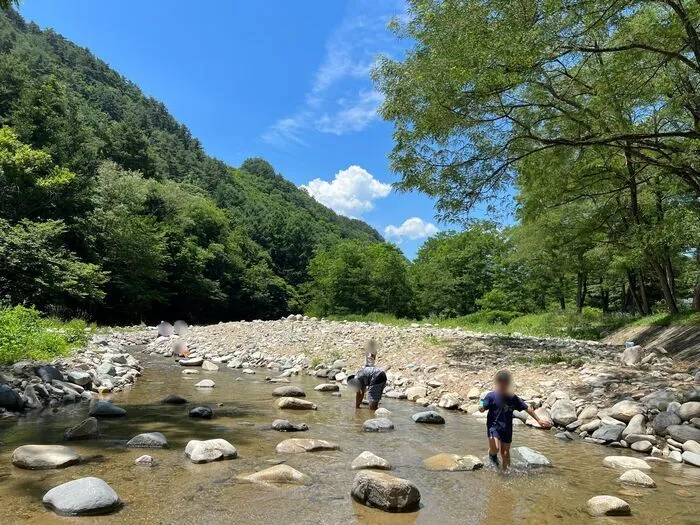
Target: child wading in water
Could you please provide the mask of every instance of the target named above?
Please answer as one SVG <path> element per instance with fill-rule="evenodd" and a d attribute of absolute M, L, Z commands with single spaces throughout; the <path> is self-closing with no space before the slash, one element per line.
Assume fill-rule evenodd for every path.
<path fill-rule="evenodd" d="M 355 391 L 356 395 L 355 404 L 356 408 L 360 408 L 365 395 L 367 394 L 370 410 L 376 410 L 380 401 L 387 382 L 387 376 L 383 369 L 376 367 L 377 344 L 374 340 L 370 339 L 365 346 L 365 365 L 355 374 L 348 376 L 347 383 L 351 390 Z"/>
<path fill-rule="evenodd" d="M 493 465 L 498 466 L 498 456 L 499 450 L 503 461 L 503 470 L 510 468 L 510 450 L 512 439 L 514 410 L 527 411 L 539 424 L 543 428 L 549 428 L 551 424 L 540 419 L 532 408 L 525 403 L 521 398 L 511 392 L 512 376 L 506 369 L 497 373 L 495 377 L 495 391 L 491 391 L 480 401 L 479 412 L 488 411 L 487 420 L 487 432 L 489 443 L 489 457 Z"/>

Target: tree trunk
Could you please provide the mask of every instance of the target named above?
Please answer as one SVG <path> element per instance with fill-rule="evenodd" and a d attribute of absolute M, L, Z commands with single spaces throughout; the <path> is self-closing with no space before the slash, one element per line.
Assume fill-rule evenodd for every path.
<path fill-rule="evenodd" d="M 640 269 L 639 276 L 639 285 L 641 301 L 642 310 L 641 311 L 642 315 L 651 315 L 651 310 L 648 299 L 644 274 Z"/>
<path fill-rule="evenodd" d="M 697 311 L 700 311 L 700 283 L 698 283 L 694 289 L 693 298 L 692 308 Z"/>
<path fill-rule="evenodd" d="M 560 310 L 563 311 L 566 309 L 566 303 L 564 291 L 564 280 L 563 276 L 560 276 L 559 281 L 559 292 L 558 290 L 559 298 Z"/>
<path fill-rule="evenodd" d="M 587 274 L 583 272 L 578 272 L 577 277 L 577 292 L 576 301 L 577 311 L 579 314 L 583 312 L 582 311 L 585 299 L 587 292 Z"/>
<path fill-rule="evenodd" d="M 632 300 L 632 303 L 635 311 L 641 313 L 639 314 L 645 315 L 642 302 L 637 294 L 637 276 L 633 272 L 629 271 L 627 273 L 628 281 L 629 285 L 628 292 Z M 631 313 L 635 313 L 634 311 Z"/>
<path fill-rule="evenodd" d="M 666 270 L 661 264 L 656 261 L 652 263 L 657 274 L 666 305 L 670 314 L 674 314 L 678 313 L 678 309 L 673 291 L 669 282 Z"/>

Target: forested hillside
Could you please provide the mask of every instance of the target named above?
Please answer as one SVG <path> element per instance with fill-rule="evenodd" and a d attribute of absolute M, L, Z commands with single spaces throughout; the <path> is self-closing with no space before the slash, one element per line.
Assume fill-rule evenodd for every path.
<path fill-rule="evenodd" d="M 262 159 L 248 159 L 237 169 L 205 154 L 200 142 L 157 101 L 149 97 L 99 59 L 50 30 L 25 22 L 15 11 L 0 11 L 0 268 L 0 302 L 30 305 L 65 316 L 79 315 L 113 323 L 178 318 L 199 321 L 279 316 L 301 307 L 300 287 L 307 279 L 307 264 L 319 248 L 327 248 L 345 238 L 372 243 L 382 240 L 378 233 L 365 223 L 339 216 L 287 181 Z"/>

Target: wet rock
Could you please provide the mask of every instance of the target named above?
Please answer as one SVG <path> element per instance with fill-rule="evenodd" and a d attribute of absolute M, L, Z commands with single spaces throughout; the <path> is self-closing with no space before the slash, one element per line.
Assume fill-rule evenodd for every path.
<path fill-rule="evenodd" d="M 68 372 L 67 377 L 68 381 L 77 385 L 84 387 L 86 387 L 91 384 L 92 380 L 92 376 L 87 372 L 78 370 Z"/>
<path fill-rule="evenodd" d="M 652 478 L 640 470 L 636 469 L 631 469 L 624 472 L 618 479 L 623 484 L 630 485 L 648 488 L 655 488 L 656 484 Z"/>
<path fill-rule="evenodd" d="M 554 423 L 561 426 L 565 426 L 577 420 L 576 406 L 569 399 L 558 399 L 553 405 L 550 411 L 550 416 Z"/>
<path fill-rule="evenodd" d="M 694 401 L 683 403 L 677 412 L 678 416 L 684 421 L 688 421 L 692 419 L 700 416 L 700 402 Z"/>
<path fill-rule="evenodd" d="M 212 380 L 208 379 L 205 379 L 200 381 L 194 385 L 197 388 L 214 388 L 216 383 Z"/>
<path fill-rule="evenodd" d="M 322 451 L 339 450 L 339 445 L 325 440 L 315 439 L 292 438 L 280 442 L 276 447 L 276 451 L 279 453 L 298 453 Z"/>
<path fill-rule="evenodd" d="M 209 406 L 202 405 L 198 406 L 192 408 L 188 413 L 189 417 L 204 419 L 210 419 L 214 416 L 213 411 Z"/>
<path fill-rule="evenodd" d="M 306 410 L 317 410 L 317 405 L 309 401 L 303 400 L 298 398 L 290 397 L 282 397 L 277 404 L 278 408 L 283 409 Z"/>
<path fill-rule="evenodd" d="M 641 402 L 650 409 L 656 409 L 662 411 L 666 410 L 670 403 L 677 401 L 677 396 L 675 392 L 667 389 L 662 389 L 651 393 L 641 398 Z"/>
<path fill-rule="evenodd" d="M 298 424 L 292 424 L 290 421 L 282 419 L 275 419 L 272 424 L 272 429 L 277 431 L 284 432 L 291 432 L 306 431 L 309 429 L 308 425 L 304 423 Z"/>
<path fill-rule="evenodd" d="M 151 432 L 149 433 L 143 433 L 136 436 L 127 442 L 126 446 L 129 448 L 168 448 L 168 444 L 167 440 L 163 434 L 159 432 Z"/>
<path fill-rule="evenodd" d="M 64 379 L 63 375 L 56 367 L 48 365 L 41 365 L 36 370 L 36 375 L 40 377 L 43 381 L 49 383 L 53 380 L 62 380 Z"/>
<path fill-rule="evenodd" d="M 592 438 L 601 440 L 605 442 L 609 442 L 618 441 L 621 437 L 624 430 L 624 427 L 620 425 L 601 425 L 597 430 L 592 433 Z"/>
<path fill-rule="evenodd" d="M 76 440 L 96 438 L 100 436 L 98 421 L 95 417 L 89 417 L 77 425 L 66 430 L 64 434 L 64 439 L 68 441 L 71 440 Z"/>
<path fill-rule="evenodd" d="M 307 475 L 287 465 L 279 464 L 252 474 L 238 476 L 238 479 L 254 483 L 262 483 L 302 485 L 307 485 L 311 483 L 311 478 Z"/>
<path fill-rule="evenodd" d="M 201 366 L 202 370 L 211 372 L 219 370 L 219 366 L 211 361 L 206 360 L 202 362 Z"/>
<path fill-rule="evenodd" d="M 633 416 L 627 426 L 622 433 L 622 437 L 625 438 L 629 435 L 635 434 L 640 435 L 646 433 L 646 420 L 645 416 L 641 414 L 636 414 L 638 415 Z"/>
<path fill-rule="evenodd" d="M 315 387 L 314 389 L 315 391 L 328 392 L 335 392 L 339 391 L 339 385 L 335 384 L 325 383 L 324 384 L 320 384 Z"/>
<path fill-rule="evenodd" d="M 651 470 L 650 465 L 645 461 L 638 458 L 627 456 L 609 456 L 603 459 L 603 465 L 609 468 L 630 470 L 628 469 Z"/>
<path fill-rule="evenodd" d="M 667 435 L 667 431 L 668 427 L 676 425 L 680 425 L 681 421 L 680 417 L 676 414 L 672 412 L 660 412 L 654 419 L 652 422 L 652 426 L 656 434 L 663 436 Z"/>
<path fill-rule="evenodd" d="M 182 366 L 202 366 L 204 359 L 201 357 L 190 357 L 192 358 L 181 359 L 178 363 Z"/>
<path fill-rule="evenodd" d="M 679 442 L 683 443 L 689 440 L 692 440 L 700 442 L 700 429 L 697 428 L 691 425 L 671 425 L 666 428 L 667 435 Z"/>
<path fill-rule="evenodd" d="M 116 376 L 117 374 L 115 366 L 110 362 L 103 362 L 97 367 L 96 371 L 98 376 Z"/>
<path fill-rule="evenodd" d="M 696 441 L 692 440 L 688 440 L 682 444 L 682 449 L 685 451 L 689 451 L 698 454 L 700 454 L 700 444 Z"/>
<path fill-rule="evenodd" d="M 351 494 L 354 499 L 360 503 L 369 507 L 373 507 L 390 512 L 411 512 L 417 510 L 420 505 L 420 493 L 418 489 L 412 482 L 380 472 L 366 470 L 358 473 L 353 482 Z"/>
<path fill-rule="evenodd" d="M 684 463 L 687 463 L 696 467 L 700 467 L 700 454 L 695 453 L 690 451 L 684 451 L 682 454 L 682 459 Z"/>
<path fill-rule="evenodd" d="M 163 404 L 178 405 L 182 405 L 188 403 L 187 399 L 181 396 L 175 394 L 171 394 L 161 400 L 162 405 Z"/>
<path fill-rule="evenodd" d="M 28 383 L 24 391 L 24 394 L 26 402 L 26 406 L 29 408 L 38 408 L 42 406 L 42 402 L 38 397 L 34 388 L 34 385 Z"/>
<path fill-rule="evenodd" d="M 607 415 L 617 420 L 627 423 L 636 415 L 640 414 L 644 414 L 645 410 L 642 404 L 628 400 L 623 400 L 614 405 L 606 411 Z"/>
<path fill-rule="evenodd" d="M 551 467 L 552 465 L 548 458 L 539 452 L 533 449 L 523 446 L 513 448 L 511 453 L 513 465 L 520 468 L 532 468 Z"/>
<path fill-rule="evenodd" d="M 372 469 L 383 470 L 389 470 L 392 468 L 390 462 L 368 451 L 364 451 L 354 459 L 351 465 L 352 470 Z"/>
<path fill-rule="evenodd" d="M 458 394 L 449 392 L 442 395 L 437 405 L 442 408 L 453 410 L 457 409 L 460 404 L 460 398 Z"/>
<path fill-rule="evenodd" d="M 392 412 L 385 408 L 381 407 L 376 410 L 375 411 L 375 416 L 378 417 L 382 417 L 387 418 L 391 416 Z"/>
<path fill-rule="evenodd" d="M 408 388 L 405 392 L 406 399 L 410 401 L 415 401 L 416 399 L 426 397 L 427 393 L 427 388 L 424 386 L 416 386 Z"/>
<path fill-rule="evenodd" d="M 21 411 L 24 405 L 23 401 L 19 394 L 16 392 L 8 385 L 2 384 L 4 385 L 0 385 L 0 407 L 13 412 Z"/>
<path fill-rule="evenodd" d="M 72 449 L 68 447 L 57 445 L 25 445 L 17 448 L 13 451 L 12 458 L 12 464 L 19 468 L 33 470 L 38 470 L 64 468 L 78 463 L 81 459 L 78 453 Z"/>
<path fill-rule="evenodd" d="M 587 511 L 590 515 L 595 517 L 606 516 L 624 516 L 632 514 L 629 504 L 623 500 L 614 496 L 602 495 L 589 499 L 586 505 Z"/>
<path fill-rule="evenodd" d="M 675 450 L 671 450 L 669 453 L 668 459 L 670 462 L 677 463 L 681 463 L 682 461 L 682 456 L 681 452 Z"/>
<path fill-rule="evenodd" d="M 424 460 L 424 465 L 426 469 L 434 471 L 469 471 L 481 469 L 483 466 L 482 460 L 477 457 L 472 455 L 461 456 L 456 454 L 440 453 Z"/>
<path fill-rule="evenodd" d="M 126 410 L 111 403 L 106 401 L 96 401 L 90 410 L 89 415 L 93 417 L 120 417 L 126 415 Z"/>
<path fill-rule="evenodd" d="M 638 452 L 647 453 L 651 451 L 654 445 L 650 442 L 645 440 L 641 440 L 631 444 L 630 448 Z"/>
<path fill-rule="evenodd" d="M 634 366 L 640 364 L 644 355 L 644 351 L 642 347 L 638 345 L 636 345 L 625 349 L 622 353 L 620 359 L 623 365 L 628 366 Z"/>
<path fill-rule="evenodd" d="M 134 461 L 134 465 L 149 467 L 155 467 L 158 463 L 156 459 L 149 455 L 143 455 L 139 457 Z"/>
<path fill-rule="evenodd" d="M 44 505 L 58 514 L 71 516 L 107 514 L 119 508 L 121 504 L 119 496 L 105 481 L 94 477 L 85 477 L 56 486 L 47 492 L 42 499 Z"/>
<path fill-rule="evenodd" d="M 434 411 L 424 411 L 412 415 L 411 417 L 413 421 L 417 423 L 434 424 L 445 424 L 445 419 L 441 415 Z"/>
<path fill-rule="evenodd" d="M 196 440 L 190 440 L 186 446 L 185 453 L 188 458 L 194 463 L 198 464 L 227 459 L 233 459 L 237 457 L 237 449 L 227 441 L 219 438 L 204 441 Z"/>
<path fill-rule="evenodd" d="M 385 418 L 375 418 L 367 420 L 363 423 L 363 431 L 368 432 L 388 432 L 394 430 L 394 425 L 389 419 Z"/>
<path fill-rule="evenodd" d="M 242 373 L 252 375 L 256 374 L 255 373 L 255 371 L 249 368 L 244 368 L 242 371 Z"/>
<path fill-rule="evenodd" d="M 272 396 L 277 397 L 306 397 L 305 392 L 300 388 L 296 386 L 280 386 L 282 387 L 275 388 L 272 392 Z"/>

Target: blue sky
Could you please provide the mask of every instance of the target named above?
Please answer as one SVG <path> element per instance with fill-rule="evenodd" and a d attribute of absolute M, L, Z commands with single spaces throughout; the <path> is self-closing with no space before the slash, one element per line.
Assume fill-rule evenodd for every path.
<path fill-rule="evenodd" d="M 389 171 L 387 156 L 392 147 L 392 125 L 382 121 L 375 111 L 382 100 L 369 79 L 369 69 L 379 53 L 400 57 L 406 44 L 398 41 L 386 29 L 387 22 L 405 8 L 400 0 L 323 0 L 246 2 L 240 1 L 124 0 L 108 2 L 89 0 L 24 0 L 20 12 L 43 28 L 49 27 L 90 50 L 150 95 L 164 102 L 175 117 L 187 125 L 209 153 L 237 167 L 246 157 L 259 156 L 269 160 L 278 172 L 338 212 L 365 220 L 412 257 L 426 236 L 446 227 L 435 222 L 432 201 L 421 194 L 396 194 L 389 185 L 398 178 Z"/>

